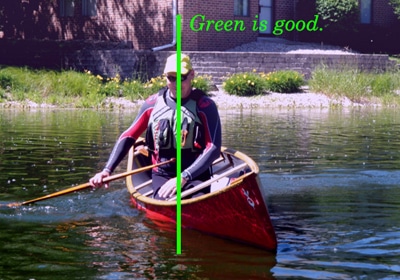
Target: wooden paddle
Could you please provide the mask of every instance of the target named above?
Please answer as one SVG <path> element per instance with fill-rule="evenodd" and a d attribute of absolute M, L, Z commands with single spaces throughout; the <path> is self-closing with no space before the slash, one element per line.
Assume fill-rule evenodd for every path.
<path fill-rule="evenodd" d="M 18 202 L 2 205 L 0 206 L 15 207 L 25 205 L 52 198 L 67 194 L 77 191 L 85 189 L 91 187 L 90 183 L 89 182 L 80 185 L 63 190 L 47 195 L 37 198 L 22 202 Z M 142 172 L 147 171 L 151 169 L 165 164 L 170 163 L 175 161 L 175 158 L 172 158 L 172 159 L 159 163 L 147 166 L 130 171 L 125 172 L 107 177 L 103 178 L 103 182 L 106 183 L 119 179 Z"/>

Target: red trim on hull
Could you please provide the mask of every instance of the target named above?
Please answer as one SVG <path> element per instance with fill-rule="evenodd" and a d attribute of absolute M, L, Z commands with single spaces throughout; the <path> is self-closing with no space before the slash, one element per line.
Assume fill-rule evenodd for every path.
<path fill-rule="evenodd" d="M 237 241 L 272 251 L 276 251 L 277 243 L 274 229 L 270 219 L 266 205 L 258 186 L 257 175 L 254 173 L 224 191 L 200 201 L 192 203 L 182 203 L 181 209 L 182 217 L 182 227 L 198 230 L 205 233 Z M 137 208 L 146 212 L 147 216 L 152 220 L 171 223 L 172 227 L 176 222 L 176 205 L 160 205 L 143 202 L 132 196 L 132 201 Z"/>

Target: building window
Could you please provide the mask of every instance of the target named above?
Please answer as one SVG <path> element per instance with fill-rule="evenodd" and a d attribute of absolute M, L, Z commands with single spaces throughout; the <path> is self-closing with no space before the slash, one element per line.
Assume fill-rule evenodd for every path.
<path fill-rule="evenodd" d="M 85 16 L 97 16 L 96 1 L 97 0 L 82 0 L 82 15 Z"/>
<path fill-rule="evenodd" d="M 75 0 L 60 0 L 60 16 L 65 17 L 70 17 L 74 16 L 75 8 Z"/>
<path fill-rule="evenodd" d="M 234 0 L 234 15 L 237 16 L 249 16 L 249 0 Z"/>
<path fill-rule="evenodd" d="M 363 24 L 371 24 L 372 22 L 372 1 L 370 0 L 360 0 L 360 22 Z"/>

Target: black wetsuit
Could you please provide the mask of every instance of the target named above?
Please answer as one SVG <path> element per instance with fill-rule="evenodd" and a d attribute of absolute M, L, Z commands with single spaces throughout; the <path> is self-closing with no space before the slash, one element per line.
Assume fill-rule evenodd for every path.
<path fill-rule="evenodd" d="M 182 163 L 181 170 L 186 172 L 190 178 L 189 182 L 184 186 L 183 190 L 189 186 L 194 185 L 199 181 L 207 180 L 210 176 L 209 169 L 213 161 L 219 157 L 221 145 L 221 126 L 218 111 L 214 101 L 205 95 L 202 95 L 197 101 L 197 113 L 204 129 L 203 134 L 203 146 L 200 152 L 194 153 L 183 152 L 181 160 Z M 112 172 L 126 155 L 133 144 L 148 127 L 150 117 L 159 94 L 154 94 L 148 98 L 142 106 L 136 118 L 130 127 L 122 133 L 114 147 L 109 159 L 106 165 L 105 170 Z M 176 163 L 161 166 L 153 170 L 153 187 L 155 195 L 162 184 L 171 178 L 176 177 Z M 176 156 L 176 149 L 171 149 L 170 151 L 159 153 L 153 153 L 152 163 L 160 162 Z M 173 108 L 176 108 L 176 101 L 170 95 L 167 89 L 164 94 L 164 99 L 167 105 Z M 187 100 L 182 99 L 181 103 L 184 107 Z M 209 188 L 200 193 L 209 192 Z"/>

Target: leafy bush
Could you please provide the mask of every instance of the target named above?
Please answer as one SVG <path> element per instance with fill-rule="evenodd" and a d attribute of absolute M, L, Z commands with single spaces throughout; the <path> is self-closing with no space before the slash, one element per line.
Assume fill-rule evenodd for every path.
<path fill-rule="evenodd" d="M 324 30 L 320 35 L 326 42 L 342 45 L 350 45 L 354 38 L 354 34 L 357 30 L 359 25 L 359 7 L 358 0 L 316 0 L 316 12 L 320 15 Z"/>
<path fill-rule="evenodd" d="M 212 77 L 208 75 L 198 75 L 200 76 L 196 76 L 192 81 L 192 85 L 193 87 L 201 90 L 207 94 L 210 91 L 212 83 Z"/>
<path fill-rule="evenodd" d="M 166 78 L 163 76 L 158 76 L 152 78 L 144 84 L 145 92 L 146 97 L 158 92 L 159 90 L 167 85 Z"/>
<path fill-rule="evenodd" d="M 4 73 L 0 72 L 0 88 L 5 89 L 11 87 L 14 81 L 13 77 L 9 74 L 8 73 Z"/>
<path fill-rule="evenodd" d="M 133 101 L 140 99 L 146 99 L 148 96 L 147 91 L 144 87 L 144 84 L 139 80 L 125 80 L 122 85 L 123 89 L 123 95 Z"/>
<path fill-rule="evenodd" d="M 399 20 L 400 18 L 400 0 L 389 0 L 389 4 L 393 7 L 394 12 L 397 16 Z"/>
<path fill-rule="evenodd" d="M 99 75 L 95 76 L 102 82 L 102 86 L 100 88 L 99 93 L 108 96 L 118 96 L 116 97 L 122 96 L 123 92 L 123 90 L 121 87 L 121 78 L 119 74 L 112 78 L 104 78 Z"/>
<path fill-rule="evenodd" d="M 265 92 L 265 82 L 263 78 L 257 73 L 253 72 L 253 73 L 249 72 L 243 73 L 237 73 L 230 76 L 225 80 L 223 84 L 223 88 L 227 93 L 236 95 L 241 96 L 248 96 L 259 95 Z"/>
<path fill-rule="evenodd" d="M 334 25 L 339 28 L 348 29 L 350 25 L 354 25 L 354 23 L 358 22 L 359 9 L 358 8 L 358 0 L 316 0 L 316 6 L 317 12 L 321 17 L 321 18 L 326 24 L 325 28 L 330 25 Z"/>
<path fill-rule="evenodd" d="M 228 77 L 223 84 L 223 88 L 227 93 L 242 96 L 246 96 L 259 95 L 268 91 L 283 93 L 291 93 L 300 91 L 300 87 L 305 83 L 302 75 L 295 71 L 289 70 L 279 71 L 267 73 L 256 73 L 254 69 L 253 72 L 239 73 Z"/>
<path fill-rule="evenodd" d="M 287 70 L 283 71 L 271 72 L 267 74 L 260 74 L 265 79 L 266 83 L 266 89 L 273 92 L 288 93 L 299 92 L 302 85 L 304 85 L 304 80 L 302 75 L 295 71 Z"/>
<path fill-rule="evenodd" d="M 153 78 L 152 78 L 147 82 L 144 85 L 145 88 L 147 92 L 147 95 L 150 95 L 159 91 L 159 90 L 167 85 L 166 78 L 163 76 L 158 76 Z M 206 94 L 210 90 L 212 82 L 212 77 L 210 76 L 204 75 L 200 75 L 195 77 L 192 81 L 192 87 L 199 89 L 205 92 Z"/>

